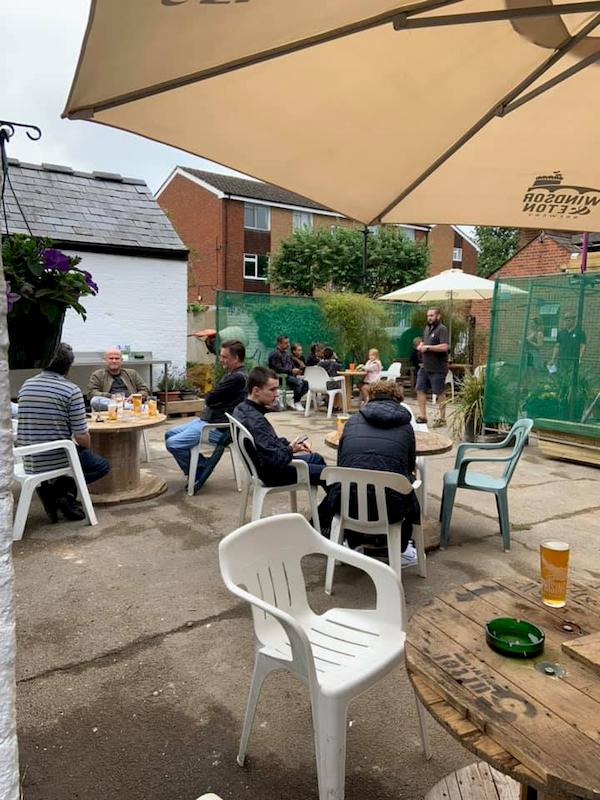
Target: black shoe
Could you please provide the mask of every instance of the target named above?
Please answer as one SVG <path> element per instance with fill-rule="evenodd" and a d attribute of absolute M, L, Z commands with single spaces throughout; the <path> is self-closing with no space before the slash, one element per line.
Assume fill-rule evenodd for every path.
<path fill-rule="evenodd" d="M 70 496 L 64 496 L 57 498 L 56 503 L 57 507 L 68 521 L 77 521 L 86 519 L 86 515 L 81 504 Z"/>
<path fill-rule="evenodd" d="M 36 492 L 51 523 L 58 523 L 57 500 L 52 487 L 46 482 L 37 487 Z"/>

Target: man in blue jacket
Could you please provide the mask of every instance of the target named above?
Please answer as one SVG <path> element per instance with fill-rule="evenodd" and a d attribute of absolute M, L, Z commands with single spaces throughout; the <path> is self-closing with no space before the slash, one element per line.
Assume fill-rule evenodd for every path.
<path fill-rule="evenodd" d="M 290 463 L 294 458 L 307 461 L 312 485 L 320 484 L 320 475 L 326 463 L 321 455 L 311 452 L 310 447 L 300 436 L 291 441 L 278 436 L 265 415 L 269 411 L 274 410 L 278 391 L 278 379 L 275 372 L 265 367 L 255 367 L 248 375 L 248 397 L 238 405 L 232 415 L 244 425 L 254 438 L 255 448 L 253 459 L 260 479 L 268 486 L 280 486 L 295 483 L 297 479 L 295 468 Z"/>
<path fill-rule="evenodd" d="M 165 445 L 187 477 L 189 472 L 191 455 L 191 449 L 199 444 L 203 428 L 210 423 L 227 423 L 226 413 L 232 413 L 234 408 L 245 398 L 247 374 L 244 365 L 246 347 L 239 341 L 226 341 L 221 344 L 219 359 L 225 373 L 217 385 L 205 398 L 205 409 L 200 417 L 182 425 L 172 428 L 165 433 Z M 212 430 L 208 440 L 214 444 L 219 444 L 224 433 L 228 436 L 228 431 Z M 200 456 L 195 480 L 199 479 L 208 459 Z"/>

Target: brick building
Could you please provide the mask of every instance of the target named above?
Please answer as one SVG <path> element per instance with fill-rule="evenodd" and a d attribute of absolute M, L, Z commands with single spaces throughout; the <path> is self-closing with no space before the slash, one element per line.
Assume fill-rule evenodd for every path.
<path fill-rule="evenodd" d="M 263 182 L 184 167 L 176 167 L 157 192 L 156 198 L 190 251 L 188 270 L 188 301 L 214 304 L 217 288 L 233 291 L 256 292 L 270 292 L 266 277 L 269 256 L 277 250 L 282 240 L 299 227 L 330 227 L 335 226 L 362 227 L 362 225 L 297 194 Z M 412 240 L 431 243 L 433 251 L 432 274 L 453 266 L 462 266 L 467 272 L 476 272 L 477 249 L 473 242 L 456 227 L 447 225 L 402 225 L 403 232 Z"/>
<path fill-rule="evenodd" d="M 465 272 L 473 275 L 477 274 L 477 261 L 479 253 L 479 248 L 475 241 L 456 225 L 431 225 L 427 237 L 427 241 L 430 249 L 431 259 L 429 271 L 431 276 L 437 275 L 441 272 L 450 268 L 460 268 Z"/>

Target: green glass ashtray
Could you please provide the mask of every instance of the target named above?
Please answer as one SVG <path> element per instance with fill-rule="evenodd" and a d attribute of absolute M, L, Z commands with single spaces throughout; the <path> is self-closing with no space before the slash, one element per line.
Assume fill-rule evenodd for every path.
<path fill-rule="evenodd" d="M 513 657 L 530 658 L 540 655 L 544 649 L 545 634 L 539 627 L 527 621 L 518 619 L 501 617 L 493 619 L 486 623 L 485 627 L 487 643 L 492 649 L 501 654 Z"/>

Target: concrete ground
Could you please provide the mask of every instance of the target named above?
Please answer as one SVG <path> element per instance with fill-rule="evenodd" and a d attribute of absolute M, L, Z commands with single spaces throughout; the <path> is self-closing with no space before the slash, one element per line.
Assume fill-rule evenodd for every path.
<path fill-rule="evenodd" d="M 224 589 L 219 574 L 216 549 L 221 538 L 238 525 L 239 501 L 227 456 L 197 497 L 187 498 L 181 473 L 162 445 L 162 431 L 151 429 L 152 469 L 167 479 L 168 493 L 145 503 L 98 509 L 99 525 L 93 528 L 77 522 L 49 525 L 35 499 L 23 540 L 14 545 L 18 623 L 18 702 L 21 769 L 24 800 L 192 800 L 210 790 L 225 798 L 255 800 L 318 798 L 308 698 L 305 688 L 286 673 L 276 673 L 265 683 L 245 769 L 240 769 L 235 760 L 253 660 L 253 639 L 249 611 Z M 473 492 L 457 494 L 450 549 L 430 554 L 426 581 L 408 569 L 403 576 L 409 614 L 436 594 L 461 583 L 490 577 L 518 575 L 538 577 L 538 543 L 549 536 L 566 539 L 572 544 L 572 567 L 584 578 L 600 579 L 598 471 L 545 459 L 533 443 L 527 449 L 511 485 L 512 552 L 503 554 L 493 498 Z M 349 716 L 346 800 L 417 800 L 447 773 L 473 761 L 473 757 L 431 720 L 433 759 L 427 763 L 421 754 L 414 701 L 404 669 L 398 669 L 352 704 Z M 316 555 L 306 568 L 311 601 L 318 610 L 331 604 L 357 606 L 372 602 L 371 585 L 354 568 L 337 568 L 334 598 L 328 600 L 323 593 L 324 564 Z M 270 417 L 282 435 L 293 436 L 304 429 L 330 464 L 337 454 L 322 443 L 334 423 L 289 412 Z M 453 460 L 453 454 L 430 458 L 430 515 L 437 516 L 442 476 Z M 288 510 L 284 494 L 267 501 L 272 512 Z"/>

